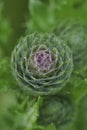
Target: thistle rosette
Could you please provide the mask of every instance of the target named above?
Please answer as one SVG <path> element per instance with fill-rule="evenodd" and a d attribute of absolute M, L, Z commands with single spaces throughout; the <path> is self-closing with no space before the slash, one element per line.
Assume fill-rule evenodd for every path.
<path fill-rule="evenodd" d="M 38 119 L 38 123 L 41 125 L 47 126 L 51 124 L 51 122 L 52 124 L 53 122 L 56 127 L 58 129 L 63 126 L 69 123 L 69 124 L 72 123 L 73 123 L 75 116 L 75 110 L 73 102 L 70 96 L 65 94 L 61 94 L 61 95 L 48 96 L 43 98 L 43 103 L 41 107 L 39 112 L 40 114 Z"/>
<path fill-rule="evenodd" d="M 68 45 L 72 50 L 73 55 L 74 63 L 77 67 L 78 69 L 78 63 L 80 67 L 82 67 L 86 64 L 87 65 L 85 61 L 87 60 L 87 55 L 86 57 L 87 50 L 86 52 L 87 44 L 87 25 L 80 22 L 69 20 L 66 20 L 62 21 L 54 31 L 55 35 L 66 41 L 66 42 Z"/>
<path fill-rule="evenodd" d="M 58 92 L 67 82 L 71 74 L 73 66 L 72 58 L 72 54 L 70 49 L 65 43 L 65 42 L 56 37 L 54 34 L 42 33 L 35 33 L 33 34 L 28 35 L 30 36 L 26 36 L 20 40 L 18 45 L 15 48 L 12 54 L 12 58 L 11 61 L 12 65 L 13 73 L 18 81 L 20 85 L 19 85 L 25 92 L 38 95 L 43 95 L 54 94 Z"/>

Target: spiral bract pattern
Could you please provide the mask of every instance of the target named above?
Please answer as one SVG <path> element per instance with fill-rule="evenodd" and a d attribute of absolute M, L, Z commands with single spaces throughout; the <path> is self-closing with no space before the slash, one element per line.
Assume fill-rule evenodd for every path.
<path fill-rule="evenodd" d="M 18 44 L 13 51 L 11 60 L 13 73 L 20 85 L 20 88 L 24 90 L 25 92 L 38 95 L 43 95 L 54 94 L 60 90 L 67 82 L 71 74 L 73 66 L 72 58 L 72 54 L 70 48 L 61 40 L 53 34 L 43 33 L 36 33 L 32 34 L 28 35 L 30 36 L 26 36 L 21 39 Z"/>
<path fill-rule="evenodd" d="M 74 118 L 74 109 L 73 105 L 74 106 L 72 101 L 70 97 L 66 95 L 62 94 L 60 95 L 58 95 L 46 97 L 43 99 L 43 103 L 40 109 L 40 115 L 38 119 L 38 121 L 41 125 L 45 125 L 46 126 L 52 123 L 54 123 L 57 128 L 58 128 L 64 125 L 65 124 L 66 124 L 74 119 L 73 116 Z"/>

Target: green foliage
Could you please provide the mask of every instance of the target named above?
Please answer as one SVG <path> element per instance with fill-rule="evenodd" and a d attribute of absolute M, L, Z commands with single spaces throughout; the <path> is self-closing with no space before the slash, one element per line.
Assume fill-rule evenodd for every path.
<path fill-rule="evenodd" d="M 85 0 L 29 0 L 29 4 L 27 0 L 1 0 L 0 3 L 0 129 L 2 130 L 58 130 L 86 130 L 87 126 L 87 59 L 86 50 L 87 46 L 86 25 L 83 24 L 87 22 L 87 1 Z M 26 96 L 23 91 L 19 91 L 17 83 L 13 78 L 11 72 L 10 59 L 9 55 L 14 47 L 17 43 L 19 36 L 26 34 L 24 33 L 30 34 L 28 33 L 37 31 L 42 32 L 49 32 L 51 31 L 58 26 L 60 26 L 60 28 L 56 31 L 61 30 L 63 31 L 58 32 L 61 38 L 66 39 L 68 39 L 67 40 L 66 44 L 68 42 L 72 43 L 73 46 L 75 42 L 79 44 L 73 48 L 73 53 L 76 58 L 74 58 L 74 69 L 72 75 L 70 79 L 64 88 L 59 91 L 59 94 L 64 93 L 68 93 L 74 104 L 73 107 L 76 107 L 76 115 L 75 120 L 72 121 L 62 126 L 61 128 L 57 127 L 57 129 L 56 128 L 55 123 L 51 122 L 48 124 L 50 125 L 44 125 L 44 124 L 43 120 L 42 122 L 41 111 L 44 111 L 45 114 L 49 111 L 45 111 L 45 110 L 51 103 L 52 111 L 60 107 L 56 107 L 55 103 L 55 99 L 53 95 L 50 100 L 48 96 L 42 97 L 40 97 Z M 67 21 L 65 24 L 66 19 L 70 19 L 71 17 L 74 21 Z M 48 101 L 48 105 L 44 106 L 44 102 Z M 53 121 L 52 120 L 53 118 L 49 116 L 49 120 Z M 57 114 L 61 113 L 58 110 Z M 63 113 L 59 115 L 63 115 L 65 113 L 61 112 Z M 66 106 L 62 109 L 65 110 Z M 63 24 L 64 24 L 63 28 L 61 28 Z M 14 35 L 12 32 L 14 29 Z M 60 102 L 61 105 L 64 102 Z M 1 4 L 4 2 L 6 4 Z M 49 99 L 49 100 L 46 100 L 46 98 Z M 56 102 L 57 105 L 59 103 L 57 102 Z M 60 21 L 61 23 L 61 27 L 60 25 Z M 15 88 L 16 90 L 12 89 Z M 26 19 L 26 24 L 25 22 Z M 80 44 L 83 43 L 85 44 Z M 49 109 L 50 111 L 50 106 Z M 43 118 L 44 120 L 44 115 Z M 41 121 L 42 123 L 39 122 Z"/>
<path fill-rule="evenodd" d="M 10 26 L 10 24 L 5 17 L 4 15 L 3 17 L 3 3 L 0 3 L 0 50 L 2 48 L 3 49 L 4 48 L 5 50 L 6 47 L 12 32 L 12 30 Z"/>
<path fill-rule="evenodd" d="M 29 33 L 37 30 L 38 31 L 49 31 L 53 29 L 55 27 L 60 23 L 60 20 L 63 20 L 67 18 L 79 19 L 83 22 L 87 22 L 87 17 L 85 17 L 87 12 L 86 8 L 87 2 L 86 0 L 60 0 L 62 1 L 58 0 L 49 0 L 45 2 L 46 1 L 40 0 L 29 0 L 29 14 L 30 12 L 31 19 L 29 19 L 29 20 L 26 25 L 27 25 L 27 32 Z"/>
<path fill-rule="evenodd" d="M 11 33 L 11 29 L 9 23 L 5 18 L 3 15 L 3 5 L 4 4 L 0 3 L 0 42 L 6 44 L 7 41 L 8 43 L 8 39 Z"/>
<path fill-rule="evenodd" d="M 27 27 L 30 32 L 34 31 L 36 29 L 38 31 L 46 31 L 52 29 L 52 26 L 53 28 L 56 23 L 57 25 L 58 19 L 57 21 L 58 15 L 57 13 L 60 12 L 62 6 L 66 5 L 67 1 L 68 0 L 61 0 L 63 1 L 57 0 L 48 0 L 48 5 L 44 2 L 40 0 L 30 0 L 29 3 L 29 8 L 30 14 L 32 18 L 31 21 L 30 20 L 28 24 L 27 22 Z"/>
<path fill-rule="evenodd" d="M 35 99 L 37 98 L 33 98 L 29 97 L 31 98 L 25 96 L 24 98 L 23 96 L 24 100 L 22 98 L 22 104 L 21 102 L 20 106 L 18 102 L 18 107 L 16 106 L 14 106 L 18 108 L 14 109 L 14 111 L 13 110 L 11 111 L 16 112 L 15 114 L 14 112 L 15 119 L 16 123 L 15 121 L 15 128 L 23 129 L 28 130 L 32 130 L 35 126 L 36 121 L 39 115 L 38 116 L 39 112 L 39 106 L 41 102 L 41 98 Z M 15 115 L 16 114 L 16 117 Z"/>
<path fill-rule="evenodd" d="M 0 91 L 6 91 L 14 86 L 15 84 L 14 80 L 12 78 L 11 68 L 10 63 L 10 59 L 5 57 L 3 58 L 4 57 L 0 58 Z"/>
<path fill-rule="evenodd" d="M 7 128 L 7 130 L 11 129 L 16 130 L 31 130 L 35 128 L 33 127 L 37 128 L 35 127 L 39 128 L 40 127 L 36 125 L 36 121 L 39 115 L 39 107 L 42 101 L 42 99 L 40 98 L 31 97 L 27 96 L 22 93 L 21 93 L 22 95 L 16 93 L 12 91 L 8 91 L 10 92 L 2 93 L 1 93 L 0 97 L 3 102 L 1 105 L 3 105 L 0 108 L 1 114 L 0 112 L 1 117 L 0 119 L 1 123 L 2 123 L 2 120 L 4 124 L 1 124 L 0 123 L 0 127 L 3 129 L 5 129 L 6 126 Z M 5 107 L 4 109 L 2 108 Z M 3 126 L 6 125 L 5 127 Z"/>
<path fill-rule="evenodd" d="M 56 130 L 55 126 L 53 125 L 55 124 L 51 124 L 49 125 L 44 129 L 47 130 L 52 130 L 50 129 L 55 130 Z"/>
<path fill-rule="evenodd" d="M 76 122 L 76 128 L 79 130 L 86 130 L 87 128 L 87 95 L 85 96 L 83 97 L 85 98 L 83 98 L 78 106 L 78 116 Z"/>
<path fill-rule="evenodd" d="M 2 116 L 7 113 L 7 112 L 9 108 L 14 106 L 15 104 L 16 106 L 16 101 L 15 96 L 12 90 L 8 91 L 0 91 L 0 116 Z"/>

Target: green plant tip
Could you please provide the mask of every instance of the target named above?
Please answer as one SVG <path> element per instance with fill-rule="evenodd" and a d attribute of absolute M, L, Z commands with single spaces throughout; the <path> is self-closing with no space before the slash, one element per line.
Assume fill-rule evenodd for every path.
<path fill-rule="evenodd" d="M 42 125 L 48 126 L 49 124 L 54 123 L 57 129 L 58 129 L 63 126 L 71 122 L 71 124 L 74 120 L 75 116 L 75 110 L 73 102 L 70 97 L 70 96 L 65 94 L 61 94 L 61 95 L 48 96 L 43 98 L 43 103 L 40 109 L 40 115 L 38 119 L 38 123 Z"/>

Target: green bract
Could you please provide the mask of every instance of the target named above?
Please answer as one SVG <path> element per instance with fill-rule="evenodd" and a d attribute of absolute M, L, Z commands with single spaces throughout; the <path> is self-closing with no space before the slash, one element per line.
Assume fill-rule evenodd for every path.
<path fill-rule="evenodd" d="M 65 125 L 74 119 L 74 117 L 73 119 L 75 112 L 74 114 L 74 109 L 76 109 L 72 106 L 74 106 L 72 101 L 70 97 L 69 96 L 69 95 L 68 95 L 63 94 L 59 95 L 44 97 L 43 99 L 43 103 L 40 109 L 40 115 L 38 119 L 38 121 L 41 125 L 45 125 L 46 126 L 52 123 L 54 123 L 57 128 L 58 128 L 64 125 L 65 123 Z"/>
<path fill-rule="evenodd" d="M 73 66 L 72 59 L 72 55 L 71 51 L 67 45 L 63 41 L 58 38 L 53 34 L 43 33 L 33 33 L 35 34 L 31 34 L 28 36 L 23 37 L 19 42 L 19 43 L 15 48 L 12 54 L 12 58 L 11 63 L 12 61 L 12 66 L 13 72 L 20 85 L 20 88 L 24 90 L 24 91 L 28 93 L 40 95 L 44 95 L 53 94 L 57 92 L 65 85 L 69 78 L 71 74 Z"/>

